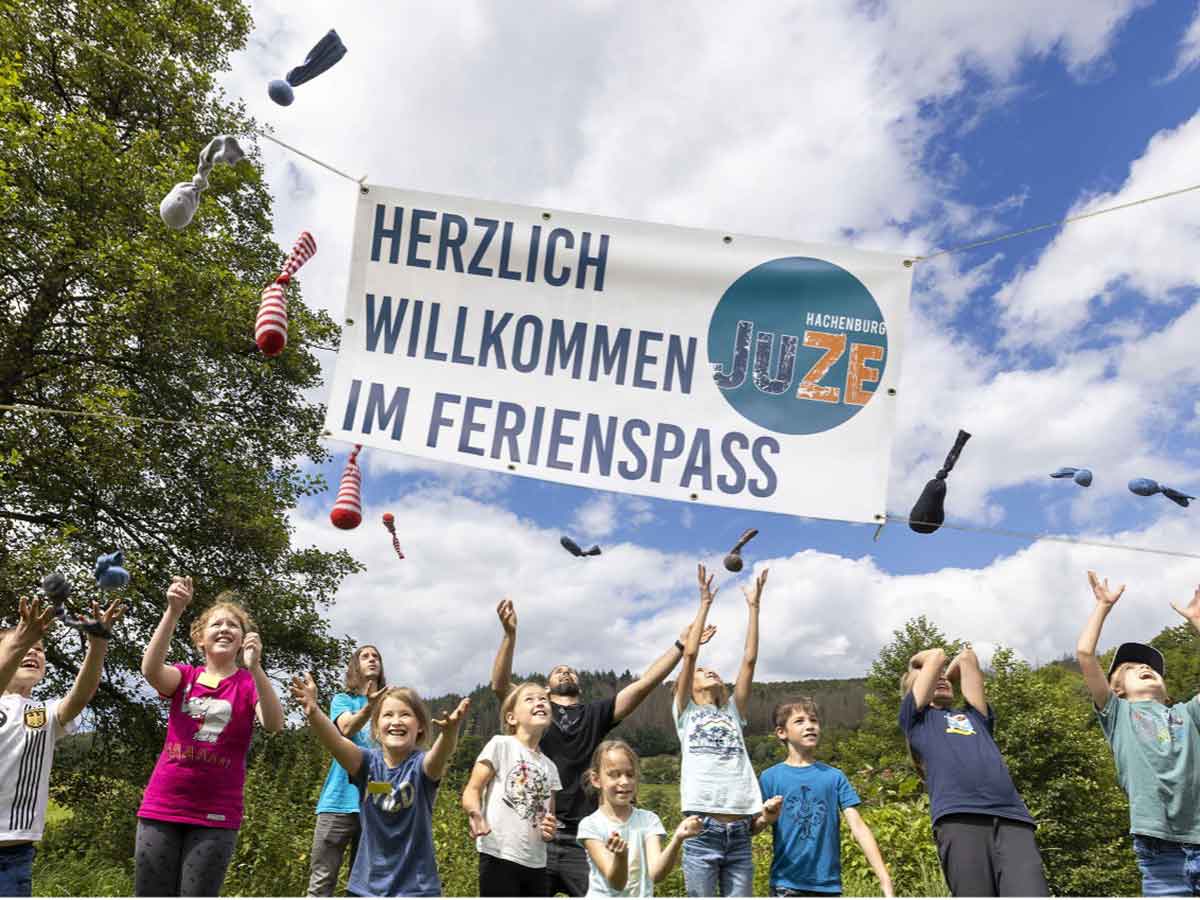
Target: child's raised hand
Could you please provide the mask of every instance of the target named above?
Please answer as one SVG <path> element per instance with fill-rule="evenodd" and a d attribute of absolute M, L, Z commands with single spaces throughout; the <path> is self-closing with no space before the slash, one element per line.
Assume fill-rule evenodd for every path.
<path fill-rule="evenodd" d="M 472 838 L 478 838 L 489 834 L 491 830 L 490 826 L 481 811 L 476 810 L 468 813 L 468 817 L 470 832 Z"/>
<path fill-rule="evenodd" d="M 191 576 L 172 576 L 172 582 L 166 593 L 168 605 L 173 612 L 180 614 L 184 611 L 193 599 L 193 582 Z"/>
<path fill-rule="evenodd" d="M 1102 583 L 1095 572 L 1089 570 L 1088 574 L 1089 582 L 1091 586 L 1097 602 L 1104 606 L 1109 607 L 1113 606 L 1121 597 L 1125 589 L 1125 585 L 1121 585 L 1114 593 L 1109 587 L 1107 579 L 1104 579 Z"/>
<path fill-rule="evenodd" d="M 125 607 L 122 600 L 116 598 L 106 609 L 102 610 L 97 602 L 93 601 L 91 605 L 92 619 L 102 633 L 98 634 L 94 631 L 87 631 L 89 639 L 95 637 L 106 640 L 111 636 L 113 627 L 122 617 L 125 611 Z"/>
<path fill-rule="evenodd" d="M 782 809 L 783 797 L 777 795 L 764 802 L 762 811 L 763 821 L 767 824 L 773 824 L 779 819 Z"/>
<path fill-rule="evenodd" d="M 557 827 L 557 820 L 553 813 L 547 813 L 542 820 L 540 830 L 540 836 L 544 842 L 548 842 L 554 839 Z"/>
<path fill-rule="evenodd" d="M 695 837 L 702 833 L 704 829 L 703 819 L 695 814 L 684 819 L 677 828 L 675 834 L 678 839 L 683 840 Z"/>
<path fill-rule="evenodd" d="M 517 627 L 517 617 L 513 603 L 510 599 L 505 598 L 497 605 L 497 613 L 504 631 L 506 635 L 515 635 Z"/>
<path fill-rule="evenodd" d="M 32 644 L 43 638 L 56 622 L 53 605 L 45 602 L 37 596 L 31 601 L 25 597 L 21 597 L 19 601 L 20 621 L 16 629 L 18 642 Z"/>
<path fill-rule="evenodd" d="M 290 687 L 290 692 L 292 696 L 300 705 L 307 717 L 317 706 L 317 688 L 311 673 L 307 673 L 303 680 L 298 676 L 293 676 Z"/>
<path fill-rule="evenodd" d="M 698 564 L 698 580 L 702 604 L 711 605 L 717 593 L 712 587 L 715 576 L 709 576 L 703 564 Z"/>
<path fill-rule="evenodd" d="M 1171 604 L 1172 608 L 1196 627 L 1200 629 L 1200 586 L 1198 586 L 1189 604 L 1185 607 L 1178 606 L 1172 602 Z"/>
<path fill-rule="evenodd" d="M 444 730 L 448 728 L 456 730 L 460 726 L 462 719 L 469 707 L 470 702 L 469 698 L 464 697 L 459 703 L 455 710 L 447 714 L 444 713 L 442 718 L 433 718 L 433 724 Z"/>
<path fill-rule="evenodd" d="M 714 636 L 717 630 L 717 626 L 713 625 L 706 625 L 701 635 L 700 642 L 701 645 L 708 643 L 710 639 Z M 685 627 L 680 631 L 679 642 L 686 644 L 691 629 L 690 625 Z"/>
<path fill-rule="evenodd" d="M 760 605 L 761 597 L 767 578 L 769 571 L 768 569 L 763 569 L 756 579 L 752 589 L 742 588 L 743 592 L 750 608 L 754 609 L 758 609 Z"/>
<path fill-rule="evenodd" d="M 245 636 L 243 644 L 243 657 L 247 669 L 254 669 L 261 664 L 262 656 L 262 644 L 260 635 L 256 632 L 251 632 Z"/>
<path fill-rule="evenodd" d="M 623 855 L 627 853 L 628 847 L 627 842 L 623 839 L 618 831 L 612 831 L 606 841 L 605 846 L 609 852 L 615 855 Z"/>

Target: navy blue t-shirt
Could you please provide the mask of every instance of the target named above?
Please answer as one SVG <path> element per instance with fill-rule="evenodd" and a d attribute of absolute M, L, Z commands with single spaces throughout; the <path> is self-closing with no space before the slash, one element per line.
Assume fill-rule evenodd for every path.
<path fill-rule="evenodd" d="M 441 896 L 441 887 L 433 843 L 432 818 L 438 782 L 427 777 L 423 768 L 424 751 L 415 751 L 396 768 L 388 768 L 381 749 L 364 750 L 363 764 L 352 779 L 360 794 L 361 836 L 347 888 L 352 894 L 371 897 L 416 896 Z"/>
<path fill-rule="evenodd" d="M 990 706 L 986 718 L 970 705 L 964 709 L 939 709 L 929 705 L 918 711 L 911 690 L 901 703 L 898 724 L 925 768 L 933 824 L 946 815 L 964 813 L 1001 817 L 1031 824 L 1035 823 L 1017 791 L 993 737 L 995 718 Z"/>

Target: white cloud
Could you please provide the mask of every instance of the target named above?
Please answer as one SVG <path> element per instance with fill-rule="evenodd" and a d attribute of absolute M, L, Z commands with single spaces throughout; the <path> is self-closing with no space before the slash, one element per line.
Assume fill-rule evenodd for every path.
<path fill-rule="evenodd" d="M 1179 42 L 1176 59 L 1172 69 L 1165 79 L 1169 81 L 1196 67 L 1200 62 L 1200 3 L 1197 8 L 1189 25 Z"/>
<path fill-rule="evenodd" d="M 461 496 L 432 492 L 366 508 L 366 524 L 351 532 L 335 532 L 320 513 L 296 517 L 298 543 L 349 549 L 369 570 L 344 582 L 331 615 L 335 631 L 379 643 L 392 678 L 431 693 L 466 690 L 486 681 L 501 632 L 493 609 L 504 595 L 514 599 L 520 620 L 515 669 L 541 672 L 560 662 L 590 668 L 641 671 L 670 645 L 696 612 L 695 558 L 625 543 L 605 548 L 603 556 L 582 563 L 561 551 L 556 534 L 499 507 Z M 1043 541 L 974 570 L 949 567 L 917 575 L 888 575 L 869 555 L 853 559 L 806 549 L 786 558 L 760 561 L 736 578 L 720 568 L 721 551 L 705 550 L 699 556 L 718 576 L 720 588 L 710 619 L 720 630 L 703 658 L 732 680 L 740 663 L 747 612 L 741 589 L 765 566 L 771 569 L 763 605 L 758 678 L 765 680 L 863 675 L 881 646 L 909 619 L 925 613 L 951 636 L 966 638 L 985 651 L 999 644 L 1012 646 L 1026 659 L 1046 661 L 1071 650 L 1092 603 L 1085 576 L 1089 566 L 1129 588 L 1107 626 L 1103 646 L 1152 637 L 1162 627 L 1180 621 L 1167 602 L 1190 598 L 1196 582 L 1195 561 Z M 1088 537 L 1135 545 L 1184 548 L 1195 546 L 1200 532 L 1193 519 L 1169 513 L 1142 533 L 1092 534 Z M 384 508 L 394 509 L 406 560 L 396 560 L 385 530 L 372 525 Z M 882 542 L 931 541 L 900 530 L 883 532 Z"/>

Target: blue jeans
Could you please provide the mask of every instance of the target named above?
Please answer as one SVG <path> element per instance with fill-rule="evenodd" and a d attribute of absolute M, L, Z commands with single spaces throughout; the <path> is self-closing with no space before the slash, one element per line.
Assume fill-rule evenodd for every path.
<path fill-rule="evenodd" d="M 28 897 L 32 895 L 32 866 L 35 854 L 35 845 L 31 843 L 0 847 L 0 896 L 9 897 Z"/>
<path fill-rule="evenodd" d="M 753 864 L 749 818 L 726 823 L 700 813 L 705 828 L 699 835 L 684 841 L 682 867 L 688 897 L 741 896 L 753 896 Z"/>
<path fill-rule="evenodd" d="M 1142 891 L 1144 896 L 1200 896 L 1200 845 L 1183 843 L 1135 834 L 1133 838 L 1133 847 L 1142 879 Z"/>

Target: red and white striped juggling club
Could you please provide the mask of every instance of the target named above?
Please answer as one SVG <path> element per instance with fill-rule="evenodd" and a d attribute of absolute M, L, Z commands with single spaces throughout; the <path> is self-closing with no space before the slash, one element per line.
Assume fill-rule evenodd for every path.
<path fill-rule="evenodd" d="M 362 519 L 361 487 L 362 475 L 356 459 L 363 446 L 357 443 L 349 457 L 342 475 L 336 500 L 330 515 L 331 522 L 337 528 L 347 530 L 355 528 L 359 525 Z"/>
<path fill-rule="evenodd" d="M 288 325 L 286 289 L 294 273 L 317 252 L 315 240 L 309 232 L 303 230 L 293 246 L 280 275 L 263 290 L 255 327 L 255 341 L 261 352 L 270 357 L 279 355 L 286 346 Z"/>

